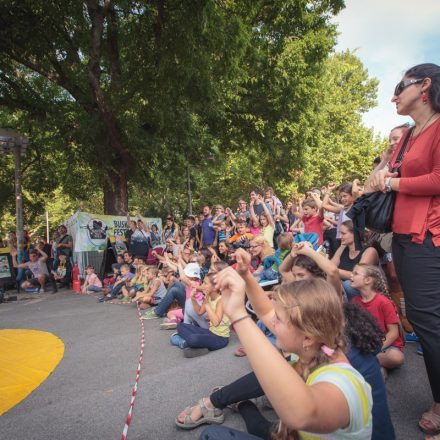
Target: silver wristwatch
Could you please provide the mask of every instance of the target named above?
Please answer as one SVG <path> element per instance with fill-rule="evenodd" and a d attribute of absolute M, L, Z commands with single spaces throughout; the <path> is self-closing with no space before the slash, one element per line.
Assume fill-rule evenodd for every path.
<path fill-rule="evenodd" d="M 391 192 L 392 190 L 390 183 L 391 179 L 391 177 L 387 177 L 384 182 L 385 184 L 385 191 L 387 192 Z"/>

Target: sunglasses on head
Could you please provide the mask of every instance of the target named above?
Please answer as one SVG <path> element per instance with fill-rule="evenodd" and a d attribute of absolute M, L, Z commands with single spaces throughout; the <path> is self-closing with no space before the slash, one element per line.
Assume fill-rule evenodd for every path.
<path fill-rule="evenodd" d="M 396 86 L 394 91 L 394 95 L 396 96 L 400 95 L 400 94 L 404 89 L 413 84 L 419 83 L 423 81 L 423 79 L 406 79 L 408 80 L 403 80 L 399 82 Z"/>

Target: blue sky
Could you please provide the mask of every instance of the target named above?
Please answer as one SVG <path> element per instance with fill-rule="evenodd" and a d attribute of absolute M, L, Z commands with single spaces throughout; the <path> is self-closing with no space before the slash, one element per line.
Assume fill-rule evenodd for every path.
<path fill-rule="evenodd" d="M 395 112 L 395 107 L 391 102 L 392 92 L 406 70 L 414 65 L 426 62 L 432 62 L 440 65 L 440 0 L 346 0 L 346 8 L 333 20 L 338 24 L 339 36 L 336 51 L 348 49 L 354 50 L 367 69 L 370 75 L 379 79 L 378 105 L 364 116 L 364 122 L 366 126 L 373 127 L 376 133 L 387 137 L 390 128 L 411 120 L 407 117 L 398 116 Z"/>

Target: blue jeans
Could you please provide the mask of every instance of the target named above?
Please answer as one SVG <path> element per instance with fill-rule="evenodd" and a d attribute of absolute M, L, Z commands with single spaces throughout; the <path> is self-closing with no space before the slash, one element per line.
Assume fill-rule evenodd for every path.
<path fill-rule="evenodd" d="M 351 280 L 343 280 L 342 283 L 343 288 L 347 296 L 348 301 L 351 301 L 352 299 L 360 294 L 360 292 L 356 289 L 351 286 Z"/>
<path fill-rule="evenodd" d="M 182 282 L 177 282 L 171 286 L 168 290 L 166 294 L 163 299 L 162 299 L 154 310 L 155 314 L 160 317 L 165 316 L 168 310 L 172 304 L 174 300 L 178 300 L 177 301 L 183 310 L 185 306 L 186 297 L 185 286 Z"/>
<path fill-rule="evenodd" d="M 203 328 L 194 326 L 190 324 L 181 323 L 177 325 L 177 331 L 179 335 L 187 342 L 189 347 L 194 348 L 207 348 L 210 350 L 217 350 L 225 347 L 229 343 L 229 338 L 218 336 L 213 333 L 208 329 Z"/>
<path fill-rule="evenodd" d="M 103 289 L 102 288 L 97 286 L 92 285 L 88 285 L 90 286 L 87 286 L 87 291 L 92 292 L 99 292 Z"/>

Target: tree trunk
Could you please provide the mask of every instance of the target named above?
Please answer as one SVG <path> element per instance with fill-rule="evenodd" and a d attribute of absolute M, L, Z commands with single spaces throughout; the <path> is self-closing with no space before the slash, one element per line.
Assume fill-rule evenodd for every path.
<path fill-rule="evenodd" d="M 108 170 L 107 175 L 103 185 L 104 201 L 104 213 L 111 215 L 123 215 L 125 216 L 128 211 L 128 201 L 127 178 L 127 170 L 123 164 L 118 164 L 114 169 Z"/>

